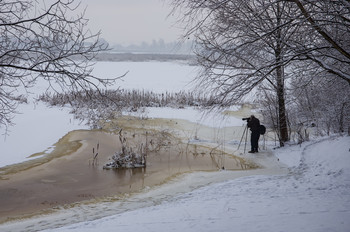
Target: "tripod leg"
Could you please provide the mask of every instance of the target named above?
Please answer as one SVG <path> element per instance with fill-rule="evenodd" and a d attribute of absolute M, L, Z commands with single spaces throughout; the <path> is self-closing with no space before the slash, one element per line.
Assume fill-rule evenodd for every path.
<path fill-rule="evenodd" d="M 241 138 L 239 145 L 237 150 L 239 150 L 241 144 L 247 129 L 247 125 L 244 129 L 244 131 Z"/>
<path fill-rule="evenodd" d="M 245 143 L 244 154 L 246 150 L 247 141 L 248 133 L 247 125 L 246 128 L 246 132 Z"/>

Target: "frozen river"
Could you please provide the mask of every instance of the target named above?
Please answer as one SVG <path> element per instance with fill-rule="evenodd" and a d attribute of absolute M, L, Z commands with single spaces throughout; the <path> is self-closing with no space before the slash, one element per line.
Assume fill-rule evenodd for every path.
<path fill-rule="evenodd" d="M 69 114 L 69 108 L 62 108 L 64 109 L 46 107 L 43 103 L 36 103 L 33 99 L 47 90 L 48 85 L 44 82 L 39 82 L 35 87 L 30 90 L 31 94 L 28 97 L 29 103 L 24 105 L 20 105 L 17 110 L 19 114 L 15 115 L 13 121 L 15 125 L 10 127 L 6 136 L 4 129 L 1 127 L 0 144 L 0 167 L 19 162 L 24 161 L 32 154 L 51 150 L 53 145 L 63 136 L 70 131 L 80 129 L 87 129 L 84 123 L 74 120 L 73 115 Z M 183 90 L 189 90 L 192 88 L 190 82 L 196 75 L 196 67 L 185 64 L 182 62 L 168 62 L 150 61 L 148 62 L 97 62 L 93 72 L 94 75 L 102 78 L 111 78 L 120 76 L 127 72 L 127 75 L 120 80 L 111 88 L 138 89 L 150 90 L 158 93 L 165 92 L 177 92 Z"/>

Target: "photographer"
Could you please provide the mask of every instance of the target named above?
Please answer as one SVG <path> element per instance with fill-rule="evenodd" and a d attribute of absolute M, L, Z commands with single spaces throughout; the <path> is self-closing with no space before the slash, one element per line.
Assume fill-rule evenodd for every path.
<path fill-rule="evenodd" d="M 253 115 L 252 115 L 248 118 L 244 118 L 241 120 L 246 120 L 247 122 L 247 127 L 250 128 L 251 132 L 251 151 L 248 152 L 251 153 L 257 153 L 258 151 L 258 143 L 260 135 L 260 121 Z"/>

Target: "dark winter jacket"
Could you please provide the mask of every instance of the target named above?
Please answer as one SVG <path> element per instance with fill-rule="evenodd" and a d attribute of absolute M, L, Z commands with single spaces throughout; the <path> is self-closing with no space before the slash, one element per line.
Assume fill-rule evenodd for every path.
<path fill-rule="evenodd" d="M 258 132 L 259 134 L 260 128 L 260 123 L 259 119 L 256 119 L 258 118 L 252 116 L 248 121 L 247 125 L 253 133 L 254 132 Z"/>

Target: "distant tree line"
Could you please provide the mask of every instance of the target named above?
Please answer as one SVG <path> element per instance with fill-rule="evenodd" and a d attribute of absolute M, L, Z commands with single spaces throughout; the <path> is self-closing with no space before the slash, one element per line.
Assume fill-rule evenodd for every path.
<path fill-rule="evenodd" d="M 123 53 L 103 52 L 104 53 L 99 53 L 94 59 L 94 61 L 100 61 L 121 62 L 126 61 L 135 62 L 156 61 L 187 61 L 191 64 L 194 59 L 194 56 L 189 54 L 171 54 L 143 53 L 128 53 L 130 52 Z"/>
<path fill-rule="evenodd" d="M 112 51 L 115 52 L 123 52 L 121 53 L 128 52 L 147 53 L 180 54 L 191 54 L 192 52 L 193 41 L 186 41 L 181 43 L 179 42 L 166 42 L 162 39 L 158 39 L 160 40 L 153 40 L 151 43 L 143 42 L 140 44 L 123 45 L 119 44 L 115 44 L 111 45 Z"/>

